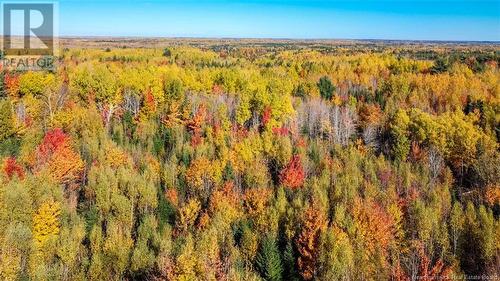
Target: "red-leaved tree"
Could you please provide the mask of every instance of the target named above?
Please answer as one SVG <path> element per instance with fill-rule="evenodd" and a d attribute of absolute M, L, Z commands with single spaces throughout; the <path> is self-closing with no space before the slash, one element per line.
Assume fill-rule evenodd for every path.
<path fill-rule="evenodd" d="M 264 110 L 262 114 L 262 125 L 264 128 L 271 119 L 272 111 L 271 107 L 267 106 Z"/>
<path fill-rule="evenodd" d="M 8 179 L 10 180 L 16 175 L 19 179 L 23 179 L 24 177 L 24 171 L 22 167 L 17 163 L 15 158 L 13 157 L 9 157 L 4 161 L 3 170 Z"/>
<path fill-rule="evenodd" d="M 47 168 L 51 176 L 60 183 L 65 184 L 75 183 L 81 176 L 83 171 L 84 165 L 83 161 L 78 153 L 73 150 L 70 137 L 64 133 L 61 129 L 57 128 L 46 133 L 42 142 L 38 147 L 36 153 L 35 171 L 39 171 Z"/>
<path fill-rule="evenodd" d="M 284 186 L 292 189 L 296 189 L 302 186 L 305 178 L 305 174 L 300 157 L 299 155 L 294 155 L 284 169 L 280 172 L 280 181 Z"/>

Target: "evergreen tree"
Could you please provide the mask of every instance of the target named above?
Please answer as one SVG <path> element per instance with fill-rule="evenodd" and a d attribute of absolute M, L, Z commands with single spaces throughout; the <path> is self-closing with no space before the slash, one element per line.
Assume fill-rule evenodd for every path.
<path fill-rule="evenodd" d="M 262 240 L 260 248 L 256 258 L 256 264 L 259 271 L 261 275 L 265 280 L 270 281 L 278 281 L 282 280 L 283 269 L 283 265 L 275 239 L 271 236 L 267 236 Z"/>
<path fill-rule="evenodd" d="M 317 84 L 318 90 L 319 88 L 320 95 L 323 99 L 327 100 L 331 100 L 336 89 L 332 82 L 331 81 L 327 76 L 322 76 L 324 77 L 321 77 Z"/>

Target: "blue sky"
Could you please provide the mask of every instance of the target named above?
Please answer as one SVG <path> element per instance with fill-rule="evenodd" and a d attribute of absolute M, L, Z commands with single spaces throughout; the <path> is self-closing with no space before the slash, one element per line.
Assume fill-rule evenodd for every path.
<path fill-rule="evenodd" d="M 465 1 L 447 0 L 438 1 L 434 0 L 345 0 L 341 1 L 313 0 L 294 0 L 290 1 L 276 0 L 231 1 L 225 0 L 173 0 L 169 1 L 93 0 L 87 1 L 59 0 L 59 33 L 64 36 L 150 36 L 219 37 L 289 38 L 405 39 L 424 40 L 483 40 L 500 41 L 500 0 L 469 0 Z"/>

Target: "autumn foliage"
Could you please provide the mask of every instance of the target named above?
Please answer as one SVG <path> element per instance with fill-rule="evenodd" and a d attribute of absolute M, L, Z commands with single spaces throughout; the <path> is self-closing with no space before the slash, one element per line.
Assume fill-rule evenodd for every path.
<path fill-rule="evenodd" d="M 19 92 L 19 76 L 13 74 L 9 74 L 7 73 L 4 77 L 4 84 L 8 94 L 13 97 L 17 97 Z"/>
<path fill-rule="evenodd" d="M 303 185 L 305 177 L 305 173 L 302 165 L 301 160 L 299 155 L 294 155 L 284 169 L 280 172 L 280 182 L 285 186 L 292 189 L 296 189 L 301 187 Z"/>
<path fill-rule="evenodd" d="M 4 172 L 8 179 L 12 179 L 16 175 L 19 179 L 23 179 L 25 174 L 23 169 L 21 165 L 19 165 L 14 157 L 9 157 L 4 161 L 3 166 L 3 172 Z"/>
<path fill-rule="evenodd" d="M 358 42 L 271 40 L 162 39 L 104 40 L 63 38 L 56 71 L 5 71 L 0 74 L 0 280 L 260 280 L 271 281 L 298 280 L 426 280 L 499 275 L 500 246 L 500 162 L 498 125 L 500 80 L 500 48 L 489 42 L 463 44 L 431 42 Z"/>
<path fill-rule="evenodd" d="M 188 120 L 186 124 L 187 128 L 192 134 L 191 144 L 194 146 L 201 144 L 202 140 L 202 126 L 206 118 L 206 109 L 204 105 L 201 105 L 196 112 L 193 117 L 189 120 Z"/>
<path fill-rule="evenodd" d="M 41 143 L 37 149 L 35 169 L 40 170 L 47 168 L 51 176 L 57 181 L 61 183 L 68 184 L 75 182 L 79 179 L 83 171 L 84 164 L 79 154 L 75 152 L 71 146 L 70 137 L 65 134 L 62 130 L 57 128 L 46 133 Z"/>
<path fill-rule="evenodd" d="M 34 239 L 37 246 L 41 246 L 50 238 L 55 236 L 59 234 L 60 228 L 60 224 L 59 217 L 61 212 L 61 208 L 59 202 L 46 202 L 41 205 L 38 210 L 34 217 L 33 222 Z"/>
<path fill-rule="evenodd" d="M 436 280 L 452 280 L 452 268 L 444 265 L 443 261 L 439 259 L 435 262 L 426 254 L 423 245 L 417 243 L 414 250 L 416 251 L 418 259 L 418 271 L 416 274 L 419 280 L 429 281 Z M 402 270 L 400 265 L 398 262 L 392 274 L 393 279 L 397 281 L 408 281 L 412 280 L 412 276 Z"/>
<path fill-rule="evenodd" d="M 266 107 L 263 112 L 262 115 L 262 126 L 264 127 L 268 124 L 271 119 L 272 113 L 272 109 L 270 107 Z"/>
<path fill-rule="evenodd" d="M 366 252 L 366 259 L 374 256 L 376 252 L 381 252 L 384 256 L 387 252 L 389 243 L 393 240 L 393 221 L 387 213 L 380 205 L 374 202 L 364 202 L 357 200 L 353 207 L 353 215 L 356 225 L 356 233 L 364 251 Z"/>
<path fill-rule="evenodd" d="M 295 243 L 299 253 L 298 261 L 297 262 L 299 271 L 304 280 L 312 280 L 316 272 L 316 263 L 318 259 L 320 238 L 321 231 L 326 227 L 327 223 L 323 214 L 318 210 L 313 207 L 309 207 L 304 214 L 300 233 Z"/>
<path fill-rule="evenodd" d="M 59 128 L 55 129 L 47 132 L 44 137 L 41 144 L 38 147 L 38 155 L 41 161 L 45 161 L 57 150 L 62 147 L 66 145 L 70 138 Z"/>

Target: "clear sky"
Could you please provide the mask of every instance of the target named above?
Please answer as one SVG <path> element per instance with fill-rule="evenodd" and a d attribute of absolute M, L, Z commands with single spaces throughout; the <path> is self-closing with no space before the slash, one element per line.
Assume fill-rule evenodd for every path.
<path fill-rule="evenodd" d="M 225 0 L 172 0 L 168 1 L 152 0 L 99 0 L 82 1 L 72 0 L 59 0 L 59 29 L 62 36 L 151 36 L 214 37 L 291 38 L 380 39 L 447 40 L 477 40 L 500 41 L 500 0 L 418 0 L 345 0 L 341 1 L 329 0 L 294 0 L 290 1 L 278 0 L 229 1 Z"/>

